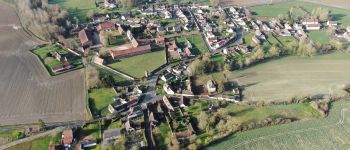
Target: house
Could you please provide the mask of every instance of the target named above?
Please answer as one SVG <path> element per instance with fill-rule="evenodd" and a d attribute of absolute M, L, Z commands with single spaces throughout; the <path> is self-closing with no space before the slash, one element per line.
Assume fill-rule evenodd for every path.
<path fill-rule="evenodd" d="M 97 56 L 95 56 L 93 60 L 94 63 L 98 65 L 103 65 L 104 61 L 105 60 Z"/>
<path fill-rule="evenodd" d="M 69 130 L 64 130 L 62 134 L 62 144 L 67 147 L 70 147 L 70 145 L 73 141 L 73 132 L 70 128 Z"/>
<path fill-rule="evenodd" d="M 118 139 L 122 136 L 123 132 L 123 129 L 121 128 L 114 128 L 116 129 L 105 130 L 103 133 L 103 142 L 110 143 L 108 142 L 113 142 L 113 141 Z"/>
<path fill-rule="evenodd" d="M 113 50 L 115 51 L 111 50 L 109 52 L 110 56 L 114 59 L 120 58 L 133 56 L 142 54 L 146 53 L 151 52 L 151 46 L 149 45 L 143 45 L 145 46 L 140 46 L 136 47 L 123 50 Z"/>
<path fill-rule="evenodd" d="M 72 64 L 71 66 L 69 62 L 64 62 L 64 63 L 52 68 L 52 71 L 55 72 L 55 73 L 60 71 L 69 69 L 73 67 Z"/>
<path fill-rule="evenodd" d="M 81 149 L 84 149 L 96 146 L 97 144 L 97 140 L 91 136 L 87 136 L 85 137 L 82 139 L 81 139 L 79 143 L 80 143 Z"/>
<path fill-rule="evenodd" d="M 318 19 L 307 19 L 303 21 L 302 24 L 305 25 L 306 30 L 319 30 L 321 26 L 319 23 Z"/>
<path fill-rule="evenodd" d="M 85 29 L 81 30 L 78 34 L 79 39 L 81 43 L 81 46 L 86 47 L 92 46 L 93 45 L 91 35 L 86 31 L 88 30 Z"/>
<path fill-rule="evenodd" d="M 167 73 L 161 76 L 161 80 L 165 81 L 166 82 L 171 80 L 175 78 L 174 74 L 173 74 L 170 72 Z"/>
<path fill-rule="evenodd" d="M 335 21 L 327 21 L 327 26 L 333 27 L 338 25 L 339 24 Z"/>
<path fill-rule="evenodd" d="M 111 31 L 116 29 L 115 24 L 111 22 L 104 22 L 100 24 L 96 27 L 97 32 L 98 31 Z"/>
<path fill-rule="evenodd" d="M 216 85 L 215 81 L 211 80 L 208 80 L 207 83 L 207 88 L 209 93 L 217 92 L 216 91 Z"/>
<path fill-rule="evenodd" d="M 175 93 L 167 83 L 166 82 L 163 86 L 163 90 L 168 94 L 175 94 Z"/>
<path fill-rule="evenodd" d="M 321 25 L 319 24 L 307 24 L 306 26 L 306 30 L 320 30 Z"/>
<path fill-rule="evenodd" d="M 170 112 L 174 112 L 174 109 L 172 105 L 170 104 L 169 99 L 165 96 L 164 95 L 162 100 L 164 104 L 168 110 Z"/>
<path fill-rule="evenodd" d="M 305 25 L 310 25 L 319 24 L 319 23 L 318 19 L 307 19 L 303 20 L 302 24 Z"/>

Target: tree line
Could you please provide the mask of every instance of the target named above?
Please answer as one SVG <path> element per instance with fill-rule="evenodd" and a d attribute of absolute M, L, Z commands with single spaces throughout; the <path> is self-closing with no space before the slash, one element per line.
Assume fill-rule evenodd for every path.
<path fill-rule="evenodd" d="M 56 33 L 64 31 L 64 27 L 65 21 L 68 15 L 67 11 L 63 10 L 57 5 L 49 5 L 47 0 L 14 0 L 14 3 L 17 9 L 18 14 L 21 20 L 23 26 L 37 36 L 43 39 L 43 40 L 52 41 L 54 38 Z"/>

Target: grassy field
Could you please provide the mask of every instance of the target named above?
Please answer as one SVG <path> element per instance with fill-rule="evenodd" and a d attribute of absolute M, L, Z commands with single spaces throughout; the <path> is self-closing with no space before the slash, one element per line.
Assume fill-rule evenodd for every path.
<path fill-rule="evenodd" d="M 50 142 L 58 144 L 61 137 L 57 135 L 53 136 L 48 136 L 34 140 L 34 141 L 23 143 L 17 145 L 9 148 L 5 150 L 41 150 L 48 149 Z"/>
<path fill-rule="evenodd" d="M 127 74 L 137 78 L 141 78 L 145 75 L 145 71 L 151 72 L 152 71 L 156 69 L 162 65 L 166 63 L 165 57 L 165 52 L 163 49 L 162 51 L 158 51 L 144 54 L 131 57 L 123 58 L 119 61 L 108 65 L 110 67 L 123 72 Z"/>
<path fill-rule="evenodd" d="M 350 101 L 341 100 L 341 101 L 333 103 L 329 116 L 323 120 L 323 118 L 306 121 L 263 128 L 247 131 L 232 135 L 211 146 L 206 148 L 210 150 L 213 149 L 241 150 L 239 149 L 260 150 L 283 149 L 294 149 L 303 150 L 316 149 L 320 150 L 337 149 L 348 149 L 350 146 L 350 127 L 350 120 L 349 115 Z"/>
<path fill-rule="evenodd" d="M 112 103 L 114 98 L 116 95 L 112 88 L 102 88 L 98 89 L 92 89 L 91 93 L 89 93 L 90 101 L 90 110 L 91 110 L 93 114 L 95 114 L 99 112 L 103 115 L 106 115 L 108 112 L 108 105 Z"/>
<path fill-rule="evenodd" d="M 176 38 L 176 42 L 178 43 L 180 47 L 184 47 L 184 45 L 187 40 L 191 43 L 193 48 L 191 49 L 193 50 L 191 50 L 194 55 L 198 55 L 203 54 L 209 51 L 203 40 L 204 39 L 200 36 L 202 35 L 192 35 L 190 36 L 184 36 L 178 37 Z"/>
<path fill-rule="evenodd" d="M 324 44 L 329 43 L 330 39 L 331 40 L 329 36 L 326 32 L 327 31 L 312 31 L 308 33 L 308 35 L 313 42 Z"/>
<path fill-rule="evenodd" d="M 59 4 L 60 6 L 68 11 L 70 16 L 73 17 L 77 17 L 81 22 L 85 22 L 86 20 L 86 15 L 88 11 L 96 9 L 95 0 L 49 0 L 49 3 L 52 4 Z"/>
<path fill-rule="evenodd" d="M 303 57 L 291 56 L 269 61 L 243 70 L 226 73 L 226 76 L 229 81 L 235 81 L 246 88 L 243 92 L 245 100 L 258 101 L 270 101 L 279 100 L 277 101 L 289 100 L 294 97 L 299 96 L 304 96 L 320 94 L 329 94 L 343 92 L 343 87 L 350 82 L 350 71 L 348 67 L 350 64 L 350 55 L 340 52 L 336 52 L 331 54 L 319 56 L 315 56 L 311 58 L 307 57 Z M 204 83 L 210 78 L 217 79 L 224 78 L 223 73 L 216 73 L 204 76 L 201 76 L 195 80 L 199 83 Z"/>
<path fill-rule="evenodd" d="M 230 104 L 224 107 L 226 113 L 228 114 L 227 117 L 232 126 L 239 126 L 249 124 L 254 122 L 258 122 L 267 118 L 275 119 L 276 118 L 291 118 L 296 119 L 302 121 L 306 121 L 311 119 L 320 118 L 320 113 L 309 105 L 310 104 L 302 103 L 301 104 L 281 105 L 268 106 L 258 107 L 244 105 Z M 207 111 L 210 102 L 201 100 L 200 101 L 196 101 L 194 105 L 189 106 L 186 112 L 188 112 L 191 116 L 195 118 L 199 121 L 200 117 L 200 111 Z M 210 136 L 208 132 L 197 132 L 197 143 L 206 143 L 207 140 L 217 136 L 221 136 L 221 134 L 216 132 Z"/>
<path fill-rule="evenodd" d="M 341 9 L 339 8 L 329 7 L 317 4 L 312 3 L 300 2 L 284 2 L 282 3 L 277 3 L 270 5 L 261 5 L 252 7 L 249 9 L 257 15 L 257 16 L 261 16 L 276 17 L 280 14 L 287 14 L 290 9 L 290 8 L 295 6 L 304 8 L 306 11 L 310 12 L 314 9 L 318 7 L 323 7 L 328 8 L 331 12 L 331 17 L 338 22 L 346 25 L 350 24 L 350 17 L 349 10 Z M 301 15 L 300 11 L 296 9 L 298 11 L 295 11 L 296 16 Z"/>

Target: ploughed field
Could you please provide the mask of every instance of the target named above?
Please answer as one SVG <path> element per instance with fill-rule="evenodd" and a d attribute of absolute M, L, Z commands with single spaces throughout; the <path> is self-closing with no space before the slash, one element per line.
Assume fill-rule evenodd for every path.
<path fill-rule="evenodd" d="M 350 100 L 342 100 L 332 104 L 329 116 L 327 118 L 315 119 L 309 121 L 287 124 L 256 129 L 235 134 L 223 139 L 205 149 L 212 150 L 221 149 L 230 150 L 263 150 L 282 149 L 305 150 L 328 150 L 332 149 L 341 150 L 349 149 L 350 145 L 350 116 Z"/>
<path fill-rule="evenodd" d="M 350 83 L 350 54 L 339 52 L 334 53 L 320 56 L 308 57 L 302 57 L 290 56 L 260 64 L 240 71 L 234 71 L 228 75 L 231 80 L 236 81 L 246 89 L 243 92 L 244 96 L 244 100 L 263 101 L 290 100 L 291 98 L 303 96 L 312 96 L 320 94 L 342 94 L 344 86 Z"/>
<path fill-rule="evenodd" d="M 58 122 L 70 120 L 84 120 L 87 118 L 84 79 L 82 71 L 80 70 L 68 73 L 55 77 L 51 77 L 38 58 L 29 51 L 33 49 L 37 43 L 32 40 L 21 28 L 17 28 L 20 24 L 14 10 L 5 3 L 0 2 L 0 21 L 0 71 L 0 126 L 4 125 L 30 123 L 36 123 L 40 119 L 49 122 Z"/>

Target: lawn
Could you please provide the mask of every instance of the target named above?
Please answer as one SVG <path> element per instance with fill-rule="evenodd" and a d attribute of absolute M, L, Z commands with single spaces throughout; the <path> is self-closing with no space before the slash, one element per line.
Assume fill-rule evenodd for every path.
<path fill-rule="evenodd" d="M 350 11 L 348 10 L 337 8 L 320 5 L 311 3 L 303 2 L 285 2 L 281 3 L 277 3 L 270 5 L 261 5 L 252 7 L 249 9 L 253 12 L 258 16 L 276 17 L 281 14 L 283 14 L 287 15 L 287 14 L 290 9 L 290 8 L 295 6 L 304 8 L 306 11 L 310 12 L 314 9 L 318 7 L 323 7 L 327 8 L 331 11 L 331 15 L 334 19 L 340 23 L 347 25 L 349 25 L 350 23 Z M 296 9 L 294 9 L 295 11 L 293 12 L 297 15 L 295 16 L 301 15 L 300 10 Z"/>
<path fill-rule="evenodd" d="M 106 47 L 111 47 L 113 46 L 125 44 L 127 42 L 127 38 L 125 36 L 119 35 L 117 36 L 109 36 L 108 39 L 108 46 Z"/>
<path fill-rule="evenodd" d="M 101 115 L 106 115 L 108 112 L 108 105 L 112 103 L 114 100 L 114 98 L 116 95 L 112 88 L 101 88 L 99 89 L 92 89 L 90 93 L 89 94 L 90 101 L 89 102 L 91 112 L 95 115 L 101 113 L 103 114 Z"/>
<path fill-rule="evenodd" d="M 97 139 L 101 139 L 101 128 L 99 123 L 97 122 L 98 123 L 93 123 L 85 125 L 82 130 L 83 135 L 86 136 L 90 136 L 90 135 L 95 138 Z"/>
<path fill-rule="evenodd" d="M 308 33 L 308 35 L 313 42 L 324 44 L 329 43 L 330 39 L 331 40 L 329 36 L 326 32 L 327 31 L 312 31 Z"/>
<path fill-rule="evenodd" d="M 343 108 L 350 108 L 350 101 L 343 100 L 332 104 L 330 115 L 326 118 L 315 119 L 307 121 L 294 123 L 268 127 L 247 131 L 232 135 L 227 138 L 222 139 L 221 141 L 206 148 L 207 149 L 233 149 L 238 150 L 242 149 L 257 150 L 284 149 L 298 149 L 302 150 L 315 149 L 321 150 L 334 149 L 348 149 L 350 146 L 350 127 L 350 118 L 348 117 L 350 114 L 349 110 Z M 341 120 L 341 111 L 344 110 L 343 121 L 338 122 Z"/>
<path fill-rule="evenodd" d="M 228 81 L 235 81 L 245 88 L 243 92 L 244 96 L 244 100 L 255 101 L 284 101 L 296 97 L 321 94 L 340 94 L 344 92 L 342 89 L 346 84 L 350 83 L 350 71 L 348 67 L 350 64 L 350 54 L 339 52 L 334 53 L 325 55 L 310 57 L 287 56 L 279 59 L 273 60 L 253 66 L 243 70 L 226 73 L 226 77 Z M 207 75 L 203 75 L 196 78 L 196 83 L 205 83 L 209 78 L 218 79 L 225 81 L 223 73 L 215 73 Z"/>
<path fill-rule="evenodd" d="M 204 40 L 203 42 L 203 39 L 201 35 L 191 35 L 189 36 L 184 36 L 178 37 L 176 38 L 176 42 L 178 43 L 180 47 L 184 47 L 185 43 L 187 40 L 191 43 L 193 48 L 191 50 L 194 55 L 198 55 L 203 54 L 209 51 L 207 46 L 206 45 Z"/>
<path fill-rule="evenodd" d="M 243 40 L 244 44 L 252 46 L 256 45 L 252 40 L 253 36 L 255 36 L 255 33 L 251 32 L 249 33 L 244 35 Z"/>
<path fill-rule="evenodd" d="M 168 142 L 170 137 L 169 138 L 170 134 L 170 129 L 167 123 L 162 123 L 156 128 L 158 132 L 159 133 L 154 134 L 154 137 L 157 142 L 156 143 L 156 148 L 159 149 L 163 150 L 168 149 L 168 145 L 171 143 Z"/>
<path fill-rule="evenodd" d="M 112 122 L 108 127 L 108 129 L 121 128 L 123 126 L 121 120 L 119 120 Z"/>
<path fill-rule="evenodd" d="M 224 63 L 225 58 L 224 57 L 224 56 L 220 54 L 216 54 L 212 56 L 211 56 L 210 60 L 214 62 L 223 63 Z"/>
<path fill-rule="evenodd" d="M 49 3 L 52 4 L 59 4 L 60 6 L 68 11 L 70 16 L 73 17 L 77 17 L 80 21 L 81 22 L 85 22 L 86 20 L 86 15 L 88 11 L 92 10 L 96 10 L 95 0 L 49 0 Z"/>
<path fill-rule="evenodd" d="M 109 64 L 108 66 L 112 68 L 137 78 L 141 78 L 145 75 L 145 71 L 151 72 L 166 63 L 166 55 L 164 50 L 160 51 L 158 51 L 144 54 L 131 57 L 123 58 L 116 62 Z"/>

